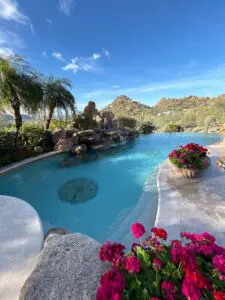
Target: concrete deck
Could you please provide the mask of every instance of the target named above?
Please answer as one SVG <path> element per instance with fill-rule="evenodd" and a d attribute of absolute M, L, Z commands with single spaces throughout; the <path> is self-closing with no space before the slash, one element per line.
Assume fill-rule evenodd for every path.
<path fill-rule="evenodd" d="M 1 242 L 0 251 L 0 299 L 5 300 L 17 300 L 22 286 L 27 278 L 33 270 L 36 264 L 43 242 L 43 235 L 42 224 L 37 213 L 29 204 L 22 200 L 13 197 L 0 195 L 0 203 L 1 207 L 0 216 L 0 238 Z"/>
<path fill-rule="evenodd" d="M 218 243 L 225 246 L 225 172 L 216 166 L 216 159 L 223 154 L 225 148 L 225 144 L 221 143 L 209 147 L 212 159 L 211 166 L 208 170 L 203 171 L 200 177 L 191 179 L 183 178 L 179 179 L 175 177 L 169 161 L 166 161 L 162 166 L 158 174 L 158 179 L 157 181 L 159 193 L 159 200 L 156 221 L 155 225 L 167 229 L 169 234 L 170 239 L 178 238 L 181 231 L 185 231 L 201 233 L 201 232 L 206 231 L 210 232 L 215 235 Z"/>

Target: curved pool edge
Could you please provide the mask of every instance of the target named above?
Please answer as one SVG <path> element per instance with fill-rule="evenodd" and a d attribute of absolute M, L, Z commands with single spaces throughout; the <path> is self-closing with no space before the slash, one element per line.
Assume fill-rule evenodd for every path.
<path fill-rule="evenodd" d="M 55 155 L 63 153 L 60 151 L 52 151 L 50 152 L 46 152 L 48 153 L 41 154 L 37 156 L 29 158 L 27 158 L 19 162 L 13 163 L 7 166 L 0 168 L 0 175 L 4 175 L 11 171 L 12 171 L 20 167 L 22 167 L 32 163 L 39 160 L 43 159 L 48 158 Z"/>

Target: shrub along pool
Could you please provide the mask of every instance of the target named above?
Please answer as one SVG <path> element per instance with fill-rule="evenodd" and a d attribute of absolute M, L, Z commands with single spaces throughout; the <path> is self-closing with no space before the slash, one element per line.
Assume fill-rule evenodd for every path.
<path fill-rule="evenodd" d="M 135 221 L 145 212 L 146 220 L 141 220 L 147 228 L 151 228 L 150 217 L 155 216 L 157 207 L 156 169 L 166 159 L 169 152 L 178 146 L 192 142 L 204 145 L 212 144 L 221 140 L 221 136 L 216 134 L 187 133 L 161 134 L 144 135 L 126 144 L 103 152 L 89 154 L 82 160 L 74 157 L 69 159 L 70 163 L 64 162 L 68 155 L 62 154 L 25 166 L 0 177 L 0 194 L 18 197 L 30 203 L 37 211 L 43 223 L 45 232 L 52 227 L 62 227 L 71 232 L 82 232 L 103 243 L 106 239 L 124 241 L 125 235 L 130 233 L 130 226 Z M 146 181 L 151 174 L 151 185 L 149 191 L 149 197 L 145 198 L 145 203 L 139 201 Z"/>

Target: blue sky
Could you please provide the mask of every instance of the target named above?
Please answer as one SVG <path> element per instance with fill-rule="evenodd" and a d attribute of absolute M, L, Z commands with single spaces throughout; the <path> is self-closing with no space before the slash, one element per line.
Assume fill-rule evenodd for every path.
<path fill-rule="evenodd" d="M 78 108 L 82 109 L 89 99 L 96 101 L 98 107 L 103 107 L 119 95 L 124 94 L 134 99 L 150 105 L 154 104 L 162 97 L 178 97 L 190 95 L 214 96 L 225 92 L 225 0 L 191 0 L 187 1 L 179 0 L 74 0 L 0 0 L 0 54 L 6 55 L 14 52 L 27 57 L 33 66 L 45 74 L 53 74 L 59 77 L 67 77 L 72 81 L 74 94 L 76 98 Z"/>

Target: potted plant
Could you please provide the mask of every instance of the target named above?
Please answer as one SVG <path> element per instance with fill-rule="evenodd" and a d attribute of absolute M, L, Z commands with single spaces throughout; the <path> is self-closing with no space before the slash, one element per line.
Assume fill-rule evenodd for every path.
<path fill-rule="evenodd" d="M 130 252 L 126 252 L 123 244 L 106 242 L 106 244 L 101 247 L 99 256 L 101 261 L 107 261 L 111 263 L 111 268 L 105 272 L 101 278 L 98 290 L 97 289 L 96 300 L 197 300 L 225 300 L 225 249 L 217 244 L 214 237 L 210 233 L 204 232 L 201 234 L 193 234 L 186 232 L 181 232 L 181 240 L 172 240 L 166 243 L 167 237 L 167 232 L 162 228 L 151 228 L 151 234 L 145 239 L 142 238 L 146 228 L 140 223 L 136 223 L 132 225 L 132 232 L 135 238 L 140 239 L 132 245 Z"/>
<path fill-rule="evenodd" d="M 184 146 L 180 146 L 180 148 L 176 150 L 176 149 L 171 152 L 168 157 L 172 165 L 175 172 L 178 176 L 183 176 L 188 178 L 195 177 L 198 175 L 201 170 L 207 169 L 210 165 L 210 159 L 207 154 L 208 154 L 208 149 L 204 147 L 197 144 L 191 143 Z"/>

